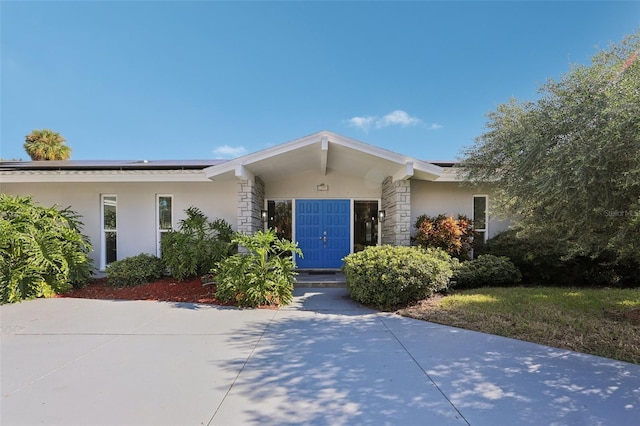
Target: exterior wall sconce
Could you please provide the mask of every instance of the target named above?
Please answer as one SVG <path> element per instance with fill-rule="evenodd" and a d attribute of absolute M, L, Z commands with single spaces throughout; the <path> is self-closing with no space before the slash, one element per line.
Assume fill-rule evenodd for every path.
<path fill-rule="evenodd" d="M 323 183 L 317 185 L 317 191 L 327 191 L 329 190 L 329 186 L 327 184 Z"/>
<path fill-rule="evenodd" d="M 385 221 L 386 215 L 386 211 L 384 210 L 379 210 L 378 215 L 378 219 L 381 223 Z"/>
<path fill-rule="evenodd" d="M 262 221 L 266 223 L 268 220 L 268 211 L 266 210 L 261 210 L 261 217 Z"/>

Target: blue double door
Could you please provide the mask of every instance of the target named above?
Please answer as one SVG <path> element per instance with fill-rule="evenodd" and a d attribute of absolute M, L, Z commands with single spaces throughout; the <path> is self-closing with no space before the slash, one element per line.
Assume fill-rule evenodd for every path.
<path fill-rule="evenodd" d="M 296 257 L 297 266 L 304 269 L 323 268 L 341 268 L 343 263 L 342 259 L 350 253 L 350 200 L 296 200 L 295 207 L 295 219 L 296 240 L 303 253 L 303 258 Z"/>

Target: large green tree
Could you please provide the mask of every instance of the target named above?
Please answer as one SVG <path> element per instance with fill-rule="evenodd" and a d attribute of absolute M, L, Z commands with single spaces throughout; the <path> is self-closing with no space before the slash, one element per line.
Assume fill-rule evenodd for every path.
<path fill-rule="evenodd" d="M 591 65 L 574 66 L 558 81 L 550 80 L 541 87 L 539 100 L 521 102 L 514 99 L 489 113 L 486 132 L 477 138 L 474 145 L 465 151 L 462 165 L 470 182 L 495 182 L 497 190 L 496 204 L 499 211 L 518 217 L 525 235 L 543 234 L 554 239 L 570 255 L 588 256 L 594 258 L 613 258 L 617 261 L 640 262 L 640 31 L 627 37 L 620 43 L 599 52 L 593 57 Z"/>
<path fill-rule="evenodd" d="M 48 129 L 34 130 L 25 137 L 24 149 L 33 161 L 48 160 L 68 160 L 71 156 L 71 148 L 67 145 L 64 137 L 57 132 Z"/>

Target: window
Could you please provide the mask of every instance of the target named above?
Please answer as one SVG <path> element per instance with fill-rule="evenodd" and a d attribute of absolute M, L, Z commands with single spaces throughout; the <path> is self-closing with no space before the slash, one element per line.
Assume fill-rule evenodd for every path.
<path fill-rule="evenodd" d="M 101 244 L 102 253 L 101 258 L 101 269 L 105 269 L 105 266 L 117 260 L 117 195 L 102 195 L 101 198 L 102 239 Z"/>
<path fill-rule="evenodd" d="M 162 240 L 164 235 L 169 231 L 173 229 L 173 195 L 159 195 L 156 196 L 156 226 L 157 230 L 156 241 L 157 245 L 156 254 L 159 258 L 161 255 Z"/>
<path fill-rule="evenodd" d="M 267 209 L 268 217 L 267 226 L 275 231 L 278 237 L 286 239 L 290 241 L 292 240 L 292 200 L 271 200 L 267 202 Z"/>
<path fill-rule="evenodd" d="M 362 250 L 367 246 L 373 246 L 378 244 L 378 201 L 354 201 L 354 253 Z"/>
<path fill-rule="evenodd" d="M 488 213 L 487 209 L 488 203 L 488 195 L 475 195 L 473 198 L 473 224 L 475 233 L 473 246 L 476 248 L 481 247 L 487 239 L 488 233 Z"/>

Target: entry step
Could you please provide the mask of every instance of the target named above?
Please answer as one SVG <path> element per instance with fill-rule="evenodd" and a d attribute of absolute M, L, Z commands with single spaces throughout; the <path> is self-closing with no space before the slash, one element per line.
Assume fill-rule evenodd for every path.
<path fill-rule="evenodd" d="M 294 287 L 321 287 L 346 288 L 346 278 L 342 272 L 327 271 L 323 273 L 320 271 L 306 271 L 304 272 L 299 272 L 297 276 L 296 275 L 297 281 Z"/>

